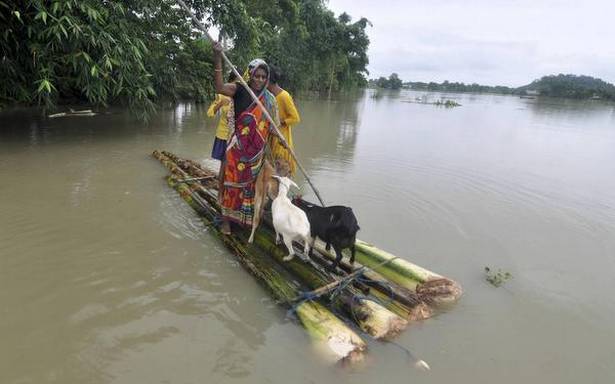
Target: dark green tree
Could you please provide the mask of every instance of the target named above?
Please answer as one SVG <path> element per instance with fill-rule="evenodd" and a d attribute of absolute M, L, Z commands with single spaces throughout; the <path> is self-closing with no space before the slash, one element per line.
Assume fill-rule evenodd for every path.
<path fill-rule="evenodd" d="M 403 83 L 401 79 L 399 77 L 397 73 L 393 73 L 389 76 L 388 81 L 389 88 L 394 89 L 399 89 L 402 87 Z"/>
<path fill-rule="evenodd" d="M 562 74 L 557 75 L 545 76 L 537 80 L 526 86 L 518 88 L 517 93 L 526 93 L 529 91 L 537 91 L 540 95 L 556 97 L 575 98 L 579 99 L 600 98 L 610 100 L 615 100 L 615 86 L 600 79 L 582 75 Z"/>
<path fill-rule="evenodd" d="M 0 104 L 41 104 L 50 107 L 59 102 L 84 102 L 97 105 L 126 104 L 143 114 L 153 110 L 157 101 L 188 98 L 202 101 L 213 94 L 211 46 L 193 26 L 189 17 L 173 0 L 28 0 L 18 1 L 0 0 L 0 100 Z M 208 25 L 218 27 L 229 49 L 228 56 L 242 69 L 251 58 L 260 56 L 280 66 L 287 76 L 287 86 L 294 89 L 336 90 L 365 84 L 368 40 L 366 30 L 369 23 L 365 18 L 353 23 L 349 15 L 343 14 L 337 19 L 321 0 L 185 0 L 197 17 Z"/>

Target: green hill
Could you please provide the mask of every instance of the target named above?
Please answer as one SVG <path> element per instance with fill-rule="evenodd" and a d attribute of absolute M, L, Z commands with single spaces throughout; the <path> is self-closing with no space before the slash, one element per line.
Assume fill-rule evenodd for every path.
<path fill-rule="evenodd" d="M 600 79 L 582 75 L 563 74 L 555 75 L 545 76 L 525 86 L 517 88 L 515 93 L 523 94 L 536 93 L 546 96 L 574 98 L 581 99 L 598 98 L 611 100 L 615 100 L 615 86 Z"/>

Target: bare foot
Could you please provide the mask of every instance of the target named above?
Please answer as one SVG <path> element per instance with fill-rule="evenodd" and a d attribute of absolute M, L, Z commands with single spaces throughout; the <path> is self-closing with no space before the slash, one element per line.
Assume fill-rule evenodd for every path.
<path fill-rule="evenodd" d="M 230 235 L 231 234 L 231 230 L 229 221 L 226 221 L 226 220 L 222 222 L 221 226 L 221 230 L 222 234 L 226 235 Z"/>

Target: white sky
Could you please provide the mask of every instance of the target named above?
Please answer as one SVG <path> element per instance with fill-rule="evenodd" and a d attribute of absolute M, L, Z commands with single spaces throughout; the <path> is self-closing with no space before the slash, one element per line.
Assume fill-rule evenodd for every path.
<path fill-rule="evenodd" d="M 369 59 L 370 78 L 389 75 L 395 71 L 403 81 L 458 81 L 491 85 L 522 86 L 544 75 L 563 73 L 583 74 L 601 78 L 615 84 L 615 0 L 449 0 L 329 0 L 328 6 L 337 16 L 345 10 L 355 21 L 363 16 L 374 24 L 367 31 L 370 38 Z"/>

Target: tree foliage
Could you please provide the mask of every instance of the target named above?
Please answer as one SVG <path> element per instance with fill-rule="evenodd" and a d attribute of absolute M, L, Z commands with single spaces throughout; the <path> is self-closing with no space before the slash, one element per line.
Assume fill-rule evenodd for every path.
<path fill-rule="evenodd" d="M 278 6 L 267 7 L 271 2 L 263 2 L 254 8 L 255 18 L 263 20 L 266 32 L 261 34 L 264 38 L 261 45 L 262 51 L 258 53 L 270 62 L 279 66 L 286 75 L 286 86 L 295 89 L 322 90 L 329 89 L 337 90 L 366 85 L 367 66 L 368 62 L 367 51 L 369 40 L 366 31 L 369 21 L 363 17 L 354 23 L 348 14 L 344 13 L 337 18 L 325 6 L 322 0 L 304 0 L 300 1 L 278 0 Z M 287 10 L 283 17 L 272 18 L 266 11 L 273 9 Z"/>
<path fill-rule="evenodd" d="M 484 93 L 511 94 L 515 93 L 515 88 L 512 88 L 504 86 L 491 86 L 481 85 L 476 83 L 466 84 L 462 82 L 450 82 L 446 80 L 441 83 L 431 82 L 428 83 L 424 82 L 409 82 L 404 85 L 412 89 L 433 91 L 452 92 L 461 92 Z"/>
<path fill-rule="evenodd" d="M 399 89 L 402 87 L 403 83 L 398 74 L 393 72 L 388 78 L 382 76 L 377 79 L 369 81 L 369 85 L 373 87 L 383 88 L 388 89 Z"/>
<path fill-rule="evenodd" d="M 517 93 L 525 93 L 529 91 L 535 91 L 542 95 L 547 96 L 573 98 L 581 99 L 596 98 L 615 100 L 615 86 L 600 79 L 582 75 L 563 74 L 546 76 L 533 82 L 526 86 L 521 87 L 517 89 Z"/>
<path fill-rule="evenodd" d="M 192 25 L 189 16 L 171 0 L 24 0 L 19 2 L 0 0 L 0 100 L 0 104 L 42 104 L 49 107 L 58 102 L 85 102 L 98 105 L 127 104 L 142 113 L 151 112 L 157 101 L 187 98 L 202 101 L 213 93 L 212 46 Z M 336 18 L 320 0 L 187 0 L 195 15 L 207 25 L 217 27 L 229 43 L 229 56 L 241 68 L 253 57 L 260 56 L 280 66 L 287 75 L 286 86 L 295 89 L 337 89 L 365 84 L 368 38 L 365 30 L 370 23 L 364 18 L 353 23 L 347 13 Z"/>

